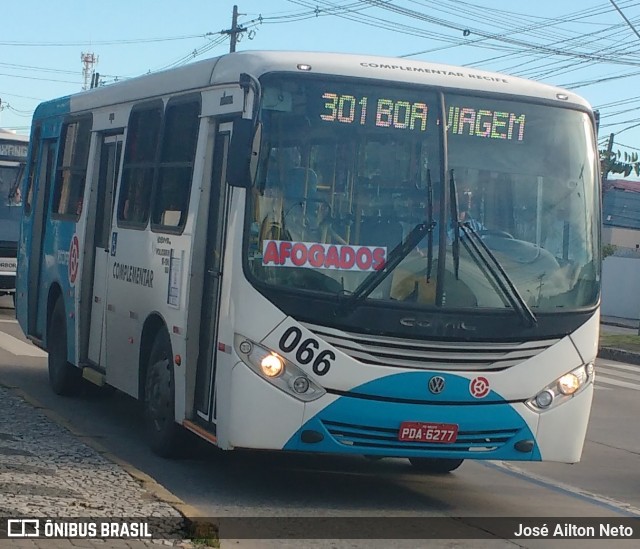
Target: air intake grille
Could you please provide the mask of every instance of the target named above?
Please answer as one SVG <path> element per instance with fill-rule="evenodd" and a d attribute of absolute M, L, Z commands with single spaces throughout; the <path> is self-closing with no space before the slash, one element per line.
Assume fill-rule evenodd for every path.
<path fill-rule="evenodd" d="M 308 329 L 344 353 L 365 364 L 404 368 L 451 370 L 475 370 L 494 371 L 506 369 L 535 356 L 559 341 L 559 339 L 521 342 L 461 342 L 403 339 L 340 331 L 335 329 L 305 324 Z"/>
<path fill-rule="evenodd" d="M 419 442 L 411 443 L 398 441 L 398 429 L 363 426 L 324 420 L 323 423 L 328 432 L 341 444 L 352 447 L 365 449 L 385 449 L 449 451 L 470 452 L 487 452 L 497 450 L 509 441 L 519 432 L 519 428 L 476 431 L 459 431 L 456 442 L 450 443 L 435 443 Z"/>

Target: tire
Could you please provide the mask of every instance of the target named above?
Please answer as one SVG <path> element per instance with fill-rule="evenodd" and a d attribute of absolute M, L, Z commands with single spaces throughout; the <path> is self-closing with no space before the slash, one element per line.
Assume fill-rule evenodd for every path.
<path fill-rule="evenodd" d="M 180 454 L 183 432 L 181 428 L 175 421 L 175 389 L 171 343 L 167 331 L 163 328 L 156 336 L 152 346 L 146 373 L 144 399 L 145 430 L 149 445 L 156 454 L 162 457 L 176 457 Z"/>
<path fill-rule="evenodd" d="M 463 463 L 464 459 L 433 458 L 409 458 L 411 465 L 418 471 L 425 473 L 445 474 L 455 470 Z"/>
<path fill-rule="evenodd" d="M 67 340 L 66 317 L 63 300 L 60 297 L 56 302 L 51 315 L 47 332 L 48 364 L 49 383 L 55 394 L 63 396 L 73 396 L 78 394 L 80 390 L 82 381 L 81 370 L 67 361 Z"/>

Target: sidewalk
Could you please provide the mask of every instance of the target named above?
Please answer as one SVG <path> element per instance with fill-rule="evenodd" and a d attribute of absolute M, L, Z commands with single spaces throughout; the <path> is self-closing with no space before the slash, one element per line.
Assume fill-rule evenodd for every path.
<path fill-rule="evenodd" d="M 640 365 L 640 333 L 638 320 L 611 316 L 601 316 L 601 330 L 602 334 L 620 335 L 628 337 L 617 338 L 621 340 L 613 345 L 602 345 L 602 340 L 599 348 L 598 357 L 602 358 L 636 365 Z M 638 341 L 631 341 L 635 339 L 636 337 Z"/>
<path fill-rule="evenodd" d="M 613 316 L 606 316 L 602 315 L 600 321 L 601 325 L 608 326 L 619 327 L 634 330 L 637 334 L 640 323 L 639 319 L 631 319 Z"/>
<path fill-rule="evenodd" d="M 115 462 L 104 457 L 101 452 L 81 441 L 77 435 L 52 420 L 47 412 L 32 404 L 16 390 L 0 386 L 0 509 L 0 548 L 58 549 L 85 548 L 113 549 L 118 548 L 132 549 L 168 546 L 192 548 L 194 544 L 181 539 L 185 522 L 181 514 L 171 503 L 171 493 L 163 497 L 161 486 L 154 493 L 143 486 L 143 482 L 153 485 L 154 481 L 140 472 L 137 479 Z M 152 521 L 151 531 L 166 539 L 79 539 L 7 538 L 8 519 L 17 518 L 81 518 L 85 520 L 122 519 L 129 521 Z M 45 528 L 41 520 L 40 533 Z"/>

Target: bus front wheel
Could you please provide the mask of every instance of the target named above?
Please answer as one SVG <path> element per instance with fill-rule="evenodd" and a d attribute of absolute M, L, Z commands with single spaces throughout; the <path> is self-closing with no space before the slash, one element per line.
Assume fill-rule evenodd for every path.
<path fill-rule="evenodd" d="M 426 473 L 434 473 L 441 474 L 448 473 L 458 468 L 463 463 L 463 459 L 430 458 L 429 458 L 409 458 L 411 465 L 418 471 Z"/>
<path fill-rule="evenodd" d="M 81 387 L 81 370 L 68 362 L 67 357 L 67 337 L 66 318 L 64 304 L 61 297 L 56 302 L 50 318 L 49 326 L 47 336 L 48 358 L 48 370 L 50 386 L 54 392 L 59 395 L 70 396 L 76 395 L 79 391 Z"/>
<path fill-rule="evenodd" d="M 151 351 L 146 374 L 144 406 L 146 431 L 150 446 L 154 452 L 162 457 L 177 457 L 179 448 L 181 431 L 179 426 L 175 422 L 175 390 L 172 351 L 169 337 L 166 330 L 161 330 L 156 336 Z"/>

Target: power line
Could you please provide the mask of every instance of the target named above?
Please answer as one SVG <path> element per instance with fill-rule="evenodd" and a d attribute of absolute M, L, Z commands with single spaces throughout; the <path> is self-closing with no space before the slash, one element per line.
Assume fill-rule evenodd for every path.
<path fill-rule="evenodd" d="M 640 35 L 633 25 L 621 10 L 616 4 L 614 0 L 610 0 L 611 3 L 618 12 L 622 17 L 639 39 Z"/>
<path fill-rule="evenodd" d="M 620 143 L 615 144 L 619 147 L 627 148 L 628 149 L 640 151 L 640 148 L 627 145 Z"/>
<path fill-rule="evenodd" d="M 303 9 L 248 16 L 246 21 L 239 22 L 240 13 L 231 29 L 238 27 L 236 37 L 265 25 L 279 25 L 335 17 L 373 28 L 429 40 L 434 43 L 431 49 L 406 55 L 411 56 L 454 48 L 465 47 L 496 52 L 494 57 L 470 63 L 466 66 L 485 66 L 489 64 L 509 65 L 517 74 L 539 79 L 581 70 L 594 63 L 624 66 L 640 67 L 640 48 L 629 43 L 627 26 L 633 26 L 634 18 L 629 18 L 631 25 L 621 23 L 617 15 L 615 24 L 606 21 L 602 16 L 616 13 L 609 4 L 591 7 L 556 17 L 545 17 L 504 10 L 492 9 L 463 0 L 408 0 L 392 2 L 379 0 L 353 0 L 341 3 L 324 0 L 288 0 Z M 101 46 L 187 40 L 196 38 L 205 39 L 205 43 L 153 71 L 184 65 L 224 44 L 232 35 L 227 31 L 152 38 L 136 38 L 121 40 L 52 42 L 2 41 L 0 45 L 35 47 Z M 77 83 L 46 77 L 43 73 L 77 74 L 73 71 L 2 63 L 0 67 L 13 71 L 42 71 L 42 77 L 7 74 L 3 76 L 51 82 Z M 575 80 L 563 85 L 573 89 L 635 77 L 639 72 L 627 70 L 619 73 Z M 640 5 L 636 2 L 617 0 L 621 10 Z M 607 121 L 628 111 L 607 113 Z M 461 36 L 468 29 L 469 36 Z M 123 77 L 111 76 L 116 80 Z"/>
<path fill-rule="evenodd" d="M 122 45 L 146 43 L 151 43 L 186 40 L 205 37 L 208 33 L 203 34 L 198 34 L 168 37 L 150 38 L 143 38 L 99 41 L 91 40 L 67 42 L 34 42 L 12 41 L 0 41 L 0 46 L 23 47 L 85 47 L 89 44 L 92 46 L 100 45 L 101 46 Z"/>

